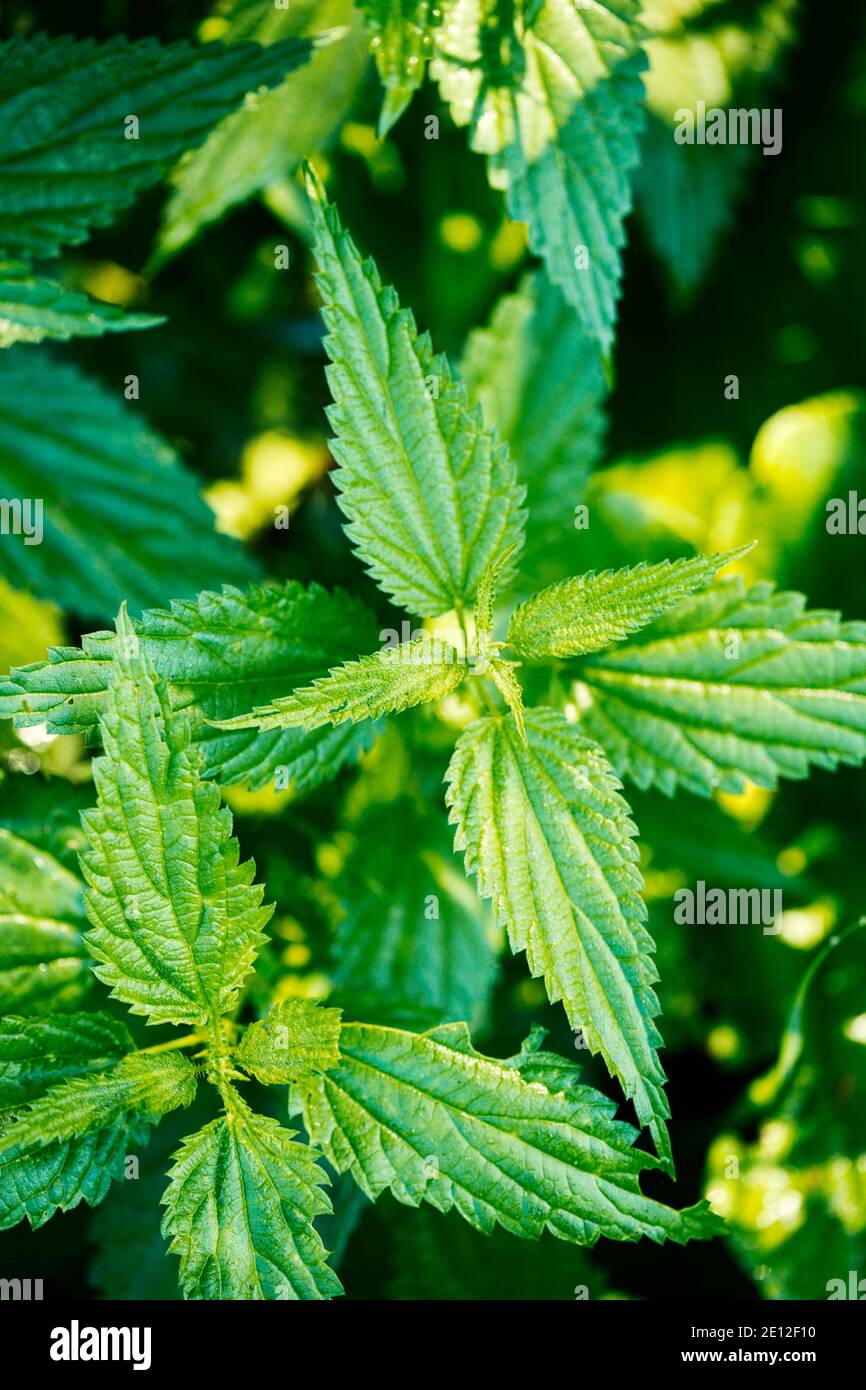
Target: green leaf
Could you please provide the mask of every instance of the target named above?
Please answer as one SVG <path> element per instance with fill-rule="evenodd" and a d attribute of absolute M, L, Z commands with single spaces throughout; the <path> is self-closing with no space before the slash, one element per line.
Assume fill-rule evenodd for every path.
<path fill-rule="evenodd" d="M 195 1093 L 195 1072 L 189 1061 L 175 1053 L 155 1057 L 134 1053 L 118 1062 L 112 1071 L 102 1075 L 73 1077 L 50 1089 L 32 1103 L 11 1123 L 0 1129 L 0 1229 L 6 1229 L 26 1217 L 34 1228 L 42 1225 L 58 1210 L 68 1210 L 83 1199 L 93 1206 L 103 1198 L 111 1181 L 122 1174 L 124 1160 L 133 1145 L 143 1142 L 148 1128 L 171 1109 L 189 1105 Z"/>
<path fill-rule="evenodd" d="M 250 45 L 192 47 L 184 42 L 163 46 L 150 38 L 134 42 L 119 36 L 105 42 L 39 36 L 7 40 L 0 48 L 0 246 L 13 255 L 54 256 L 62 246 L 82 243 L 92 228 L 106 226 L 145 188 L 156 182 L 179 155 L 200 143 L 211 127 L 236 107 L 247 92 L 282 81 L 288 71 L 306 61 L 312 51 L 309 41 L 291 40 L 265 49 Z M 137 131 L 127 124 L 129 115 L 137 117 Z"/>
<path fill-rule="evenodd" d="M 455 1208 L 475 1228 L 490 1233 L 497 1223 L 515 1235 L 537 1239 L 546 1228 L 563 1239 L 590 1246 L 600 1237 L 684 1241 L 714 1234 L 720 1226 L 701 1206 L 678 1212 L 642 1195 L 638 1186 L 641 1169 L 658 1167 L 658 1159 L 632 1147 L 634 1129 L 612 1119 L 613 1105 L 598 1092 L 578 1082 L 578 1067 L 557 1057 L 528 1051 L 507 1062 L 487 1058 L 474 1051 L 465 1024 L 455 1023 L 421 1035 L 363 1024 L 343 1025 L 340 1066 L 325 1076 L 302 1081 L 294 1090 L 310 1136 L 339 1171 L 349 1171 L 373 1200 L 388 1188 L 400 1202 L 417 1207 L 424 1199 L 443 1213 Z"/>
<path fill-rule="evenodd" d="M 184 1141 L 176 1156 L 163 1202 L 167 1209 L 162 1225 L 172 1253 L 180 1256 L 180 1279 L 186 1298 L 245 1300 L 325 1299 L 343 1292 L 338 1278 L 325 1262 L 327 1253 L 312 1223 L 315 1216 L 330 1211 L 332 1205 L 320 1189 L 327 1179 L 310 1147 L 292 1141 L 292 1133 L 272 1119 L 254 1114 L 234 1092 L 228 1092 L 229 1112 Z"/>
<path fill-rule="evenodd" d="M 508 630 L 508 641 L 521 656 L 542 662 L 552 657 L 565 658 L 601 650 L 618 642 L 711 583 L 718 571 L 748 551 L 748 546 L 724 552 L 652 564 L 641 563 L 631 568 L 584 574 L 560 582 L 540 591 L 513 611 Z"/>
<path fill-rule="evenodd" d="M 854 765 L 866 758 L 866 623 L 843 623 L 837 613 L 824 610 L 807 611 L 802 594 L 773 592 L 772 584 L 760 583 L 747 590 L 740 577 L 721 582 L 655 622 L 620 649 L 590 658 L 582 665 L 577 693 L 583 727 L 604 747 L 618 772 L 645 788 L 653 784 L 669 794 L 679 785 L 704 796 L 715 790 L 741 792 L 747 779 L 762 787 L 774 788 L 779 776 L 803 779 L 812 766 L 833 769 L 840 763 Z"/>
<path fill-rule="evenodd" d="M 34 1019 L 11 1016 L 0 1017 L 0 1111 L 19 1108 L 61 1081 L 94 1072 L 104 1071 L 133 1049 L 134 1043 L 125 1024 L 103 1012 L 69 1014 L 63 1017 Z"/>
<path fill-rule="evenodd" d="M 19 345 L 0 359 L 0 495 L 35 503 L 22 534 L 9 534 L 2 548 L 2 570 L 11 583 L 89 615 L 113 615 L 122 599 L 137 607 L 193 594 L 210 583 L 248 578 L 252 567 L 236 543 L 214 531 L 214 517 L 172 448 L 143 425 L 133 409 L 70 366 Z M 36 528 L 36 500 L 41 503 L 42 523 Z"/>
<path fill-rule="evenodd" d="M 233 1008 L 264 937 L 262 930 L 273 909 L 261 906 L 264 889 L 253 884 L 254 864 L 240 862 L 237 841 L 231 837 L 231 813 L 221 805 L 217 787 L 200 779 L 201 755 L 191 744 L 187 718 L 171 714 L 165 688 L 156 679 L 123 610 L 118 619 L 113 675 L 100 723 L 105 754 L 92 765 L 99 804 L 82 818 L 90 848 L 80 857 L 87 883 L 86 906 L 93 928 L 86 937 L 100 979 L 137 1014 L 147 1015 L 150 1021 L 200 1025 Z"/>
<path fill-rule="evenodd" d="M 362 19 L 349 0 L 294 0 L 287 9 L 276 9 L 271 0 L 262 0 L 256 5 L 235 5 L 222 39 L 229 44 L 244 38 L 270 45 L 283 38 L 298 37 L 345 26 L 345 33 L 335 41 L 315 49 L 309 62 L 268 93 L 228 116 L 196 151 L 186 156 L 172 174 L 174 189 L 164 211 L 158 250 L 159 260 L 177 252 L 226 211 L 292 171 L 302 159 L 324 146 L 349 113 L 367 63 L 367 46 Z"/>
<path fill-rule="evenodd" d="M 480 896 L 492 899 L 497 920 L 507 929 L 513 952 L 525 950 L 532 975 L 543 975 L 551 1002 L 562 1000 L 570 1022 L 593 1054 L 599 1052 L 634 1104 L 641 1123 L 649 1126 L 659 1154 L 669 1164 L 671 1151 L 664 1121 L 670 1112 L 662 1089 L 665 1078 L 657 1053 L 661 1040 L 653 1019 L 660 1009 L 651 985 L 659 977 L 652 961 L 653 942 L 643 923 L 646 916 L 633 823 L 601 750 L 564 716 L 545 708 L 526 711 L 526 747 L 510 719 L 483 718 L 461 734 L 447 773 L 447 799 L 456 828 L 455 848 L 465 851 L 466 872 L 477 875 Z"/>
<path fill-rule="evenodd" d="M 76 337 L 96 337 L 106 333 L 148 328 L 164 323 L 164 317 L 141 313 L 129 313 L 114 305 L 95 300 L 82 293 L 68 289 L 59 281 L 33 273 L 28 265 L 18 262 L 0 262 L 0 348 L 6 348 L 17 342 L 38 343 L 46 338 L 64 340 Z"/>
<path fill-rule="evenodd" d="M 292 999 L 276 1004 L 264 1018 L 251 1024 L 244 1033 L 234 1055 L 238 1064 L 263 1084 L 270 1085 L 288 1084 L 310 1073 L 325 1071 L 337 1064 L 339 1057 L 340 1009 L 325 1009 L 310 1000 Z"/>
<path fill-rule="evenodd" d="M 360 0 L 371 30 L 371 48 L 375 55 L 378 72 L 385 89 L 385 97 L 378 125 L 378 137 L 382 139 L 399 119 L 424 79 L 426 62 L 432 51 L 434 29 L 441 22 L 442 10 L 433 0 Z"/>
<path fill-rule="evenodd" d="M 378 584 L 401 606 L 421 616 L 435 616 L 472 601 L 481 574 L 495 554 L 522 541 L 522 495 L 507 448 L 483 427 L 479 409 L 469 407 L 464 385 L 453 377 L 445 356 L 433 354 L 427 334 L 418 336 L 411 311 L 401 309 L 395 290 L 383 286 L 372 260 L 365 263 L 311 174 L 309 180 L 323 316 L 328 333 L 324 343 L 331 362 L 327 375 L 334 403 L 327 412 L 336 436 L 331 449 L 340 466 L 333 475 L 341 508 L 348 519 L 347 534 Z"/>
<path fill-rule="evenodd" d="M 0 913 L 0 1013 L 40 1013 L 77 1007 L 93 985 L 91 967 L 80 931 L 67 923 L 20 913 Z"/>
<path fill-rule="evenodd" d="M 293 581 L 283 585 L 255 585 L 244 591 L 226 586 L 222 593 L 202 592 L 193 601 L 172 603 L 170 610 L 149 610 L 133 622 L 145 656 L 166 685 L 173 710 L 187 710 L 194 738 L 204 753 L 204 773 L 226 785 L 248 781 L 254 788 L 272 780 L 279 767 L 297 792 L 308 790 L 337 773 L 346 762 L 356 757 L 370 742 L 370 729 L 337 728 L 307 733 L 300 729 L 225 732 L 206 721 L 229 718 L 269 701 L 294 684 L 302 685 L 357 652 L 358 644 L 377 640 L 376 620 L 363 603 L 337 589 L 332 595 L 314 583 L 309 589 Z M 47 661 L 16 669 L 0 686 L 0 717 L 14 717 L 17 728 L 44 724 L 51 733 L 92 735 L 104 704 L 115 634 L 101 631 L 82 638 L 82 648 L 50 648 Z"/>
<path fill-rule="evenodd" d="M 485 421 L 509 445 L 520 479 L 527 487 L 526 545 L 521 560 L 521 573 L 532 586 L 580 567 L 579 532 L 574 529 L 575 506 L 582 500 L 587 479 L 599 456 L 604 425 L 602 405 L 608 390 L 598 346 L 559 291 L 542 273 L 524 279 L 517 292 L 499 300 L 488 326 L 470 333 L 460 368 L 471 400 L 481 403 Z"/>
<path fill-rule="evenodd" d="M 384 1022 L 426 1025 L 469 1017 L 480 1025 L 485 1014 L 496 969 L 493 923 L 453 856 L 450 833 L 440 804 L 418 806 L 406 796 L 366 810 L 353 830 L 353 843 L 334 885 L 343 914 L 336 932 L 331 976 L 339 999 L 354 1014 Z"/>
<path fill-rule="evenodd" d="M 169 1110 L 190 1104 L 195 1094 L 196 1080 L 193 1065 L 177 1052 L 160 1055 L 132 1054 L 122 1058 L 111 1071 L 95 1076 L 79 1075 L 63 1081 L 35 1099 L 0 1131 L 0 1159 L 31 1149 L 79 1137 L 89 1131 L 107 1129 L 124 1113 L 133 1112 L 152 1124 Z"/>
<path fill-rule="evenodd" d="M 4 829 L 0 828 L 0 911 L 47 917 L 73 922 L 84 919 L 81 881 L 47 852 L 31 845 Z"/>
<path fill-rule="evenodd" d="M 147 1141 L 148 1126 L 135 1114 L 127 1111 L 104 1129 L 15 1156 L 10 1156 L 0 1163 L 0 1230 L 5 1230 L 26 1218 L 34 1229 L 41 1227 L 59 1210 L 70 1210 L 83 1200 L 93 1207 L 103 1200 L 112 1182 L 123 1176 L 125 1159 L 135 1147 Z"/>
<path fill-rule="evenodd" d="M 643 121 L 641 72 L 647 64 L 640 46 L 639 0 L 608 0 L 586 5 L 569 0 L 542 0 L 529 6 L 488 4 L 483 0 L 453 0 L 431 69 L 458 125 L 471 124 L 473 149 L 488 156 L 491 184 L 504 189 L 510 216 L 528 224 L 531 247 L 545 259 L 547 271 L 606 354 L 612 341 L 621 270 L 622 224 L 632 205 L 630 174 L 639 161 L 639 134 Z"/>
<path fill-rule="evenodd" d="M 460 684 L 468 668 L 455 649 L 441 640 L 424 633 L 410 641 L 382 649 L 336 668 L 310 685 L 234 719 L 220 722 L 219 727 L 227 729 L 257 728 L 264 730 L 295 727 L 310 731 L 325 725 L 379 718 L 431 700 L 443 698 Z"/>

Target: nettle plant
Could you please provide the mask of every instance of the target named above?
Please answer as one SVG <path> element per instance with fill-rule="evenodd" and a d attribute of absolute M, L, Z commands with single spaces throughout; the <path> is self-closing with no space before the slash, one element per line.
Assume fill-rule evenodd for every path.
<path fill-rule="evenodd" d="M 0 1055 L 0 1227 L 100 1200 L 157 1120 L 191 1102 L 199 1084 L 216 1088 L 222 1113 L 183 1141 L 169 1166 L 163 1226 L 188 1298 L 323 1298 L 341 1292 L 315 1222 L 330 1209 L 321 1157 L 374 1200 L 388 1189 L 402 1203 L 458 1211 L 474 1228 L 537 1239 L 545 1229 L 580 1246 L 607 1238 L 688 1241 L 723 1229 L 704 1203 L 679 1211 L 640 1192 L 642 1170 L 673 1171 L 653 960 L 633 823 L 619 780 L 708 794 L 862 760 L 866 752 L 866 627 L 806 609 L 800 596 L 715 576 L 743 550 L 566 578 L 529 596 L 517 568 L 525 527 L 524 493 L 509 450 L 370 262 L 363 260 L 312 173 L 307 176 L 328 354 L 336 486 L 352 546 L 386 596 L 424 626 L 405 642 L 390 642 L 359 599 L 295 583 L 228 587 L 129 618 L 12 673 L 0 689 L 0 711 L 20 726 L 98 738 L 103 752 L 93 763 L 97 805 L 83 814 L 86 946 L 93 974 L 136 1015 L 185 1030 L 175 1039 L 138 1049 L 124 1025 L 108 1012 L 31 1013 L 13 1007 L 36 988 L 68 994 L 84 969 L 61 923 L 39 922 L 40 904 L 6 922 Z M 445 777 L 456 847 L 512 945 L 564 1009 L 582 1047 L 603 1057 L 657 1151 L 636 1148 L 637 1130 L 613 1117 L 613 1102 L 582 1080 L 578 1061 L 545 1051 L 537 1029 L 517 1055 L 501 1061 L 476 1052 L 466 1022 L 447 1022 L 425 1032 L 342 1019 L 341 1011 L 305 1000 L 282 1001 L 251 1022 L 248 984 L 270 915 L 250 861 L 243 863 L 217 785 L 317 784 L 369 747 L 382 719 L 428 701 L 443 710 L 460 685 L 464 718 Z M 288 1088 L 290 1114 L 301 1115 L 306 1143 L 244 1098 L 252 1084 Z M 42 854 L 45 894 L 74 899 L 74 885 Z M 57 939 L 38 983 L 24 965 L 52 929 Z M 6 863 L 27 850 L 7 835 Z"/>

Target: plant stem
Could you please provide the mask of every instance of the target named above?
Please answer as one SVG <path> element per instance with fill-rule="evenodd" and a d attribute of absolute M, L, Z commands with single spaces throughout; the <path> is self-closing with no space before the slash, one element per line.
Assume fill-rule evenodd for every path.
<path fill-rule="evenodd" d="M 206 1039 L 203 1034 L 196 1032 L 163 1043 L 139 1050 L 141 1054 L 152 1055 L 204 1043 Z"/>

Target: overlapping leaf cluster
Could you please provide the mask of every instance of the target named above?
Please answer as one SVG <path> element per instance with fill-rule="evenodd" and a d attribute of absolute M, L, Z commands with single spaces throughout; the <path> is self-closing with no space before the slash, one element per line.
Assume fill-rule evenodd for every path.
<path fill-rule="evenodd" d="M 3 550 L 8 579 L 89 619 L 117 622 L 12 670 L 0 681 L 0 714 L 34 739 L 73 736 L 96 750 L 80 827 L 47 823 L 36 804 L 0 825 L 0 1229 L 102 1201 L 163 1120 L 145 1187 L 165 1208 L 161 1230 L 186 1298 L 323 1299 L 342 1293 L 335 1263 L 362 1196 L 457 1213 L 474 1231 L 592 1246 L 599 1238 L 685 1242 L 723 1229 L 705 1203 L 679 1210 L 641 1192 L 642 1171 L 673 1171 L 651 888 L 637 843 L 641 794 L 685 790 L 705 799 L 866 760 L 866 626 L 743 575 L 749 543 L 596 570 L 578 565 L 568 520 L 598 451 L 633 171 L 640 161 L 648 24 L 651 120 L 643 139 L 642 209 L 662 255 L 675 239 L 649 187 L 663 115 L 655 73 L 678 44 L 693 64 L 701 46 L 686 20 L 632 0 L 408 0 L 323 3 L 286 12 L 240 3 L 216 20 L 220 41 L 199 46 L 19 38 L 4 45 L 0 101 L 0 459 L 0 491 L 44 498 L 44 544 Z M 101 304 L 39 263 L 84 240 L 172 169 L 155 267 L 235 204 L 261 191 L 311 232 L 324 330 L 334 491 L 348 541 L 368 576 L 367 600 L 316 583 L 264 580 L 239 545 L 220 534 L 179 454 L 102 386 L 44 353 L 42 341 L 158 327 L 162 317 Z M 458 371 L 360 251 L 312 167 L 305 167 L 306 200 L 289 175 L 340 126 L 362 77 L 368 36 L 385 90 L 380 131 L 392 129 L 429 73 L 542 262 L 471 336 Z M 333 923 L 327 985 L 299 998 L 273 964 L 295 924 L 271 908 L 232 832 L 234 789 L 311 792 L 359 763 L 336 842 L 320 853 L 314 901 Z M 503 940 L 561 1009 L 579 1049 L 601 1059 L 635 1112 L 639 1129 L 614 1118 L 614 1104 L 536 1031 L 504 1061 L 476 1051 L 468 1024 L 484 1026 Z M 422 626 L 390 641 L 373 608 L 386 600 Z M 741 170 L 705 190 L 720 228 Z M 775 53 L 790 36 L 784 3 L 762 18 Z M 102 1268 L 132 1286 L 104 1221 Z M 691 286 L 707 259 L 676 244 L 676 261 Z M 304 1132 L 283 1126 L 270 1088 L 283 1088 Z M 141 1215 L 115 1196 L 122 1235 Z M 335 98 L 326 112 L 314 98 L 325 83 Z M 662 965 L 678 956 L 662 935 Z M 645 1128 L 656 1154 L 635 1145 Z"/>

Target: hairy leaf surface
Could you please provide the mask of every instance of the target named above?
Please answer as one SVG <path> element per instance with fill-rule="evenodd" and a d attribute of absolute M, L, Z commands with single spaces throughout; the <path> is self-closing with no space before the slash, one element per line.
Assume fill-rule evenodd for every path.
<path fill-rule="evenodd" d="M 543 661 L 551 657 L 562 658 L 597 651 L 623 640 L 630 633 L 638 630 L 697 591 L 707 588 L 719 570 L 744 553 L 743 549 L 652 564 L 641 563 L 631 568 L 584 574 L 562 581 L 539 592 L 514 610 L 509 624 L 508 639 L 521 656 Z"/>
<path fill-rule="evenodd" d="M 326 1251 L 312 1224 L 314 1217 L 332 1209 L 320 1186 L 328 1180 L 309 1147 L 292 1141 L 292 1132 L 282 1128 L 275 1120 L 254 1114 L 235 1093 L 229 1094 L 230 1111 L 184 1141 L 175 1158 L 165 1196 L 164 1234 L 171 1240 L 170 1251 L 180 1257 L 180 1278 L 186 1298 L 266 1300 L 326 1299 L 342 1292 L 339 1280 L 326 1263 Z"/>
<path fill-rule="evenodd" d="M 82 818 L 90 847 L 80 858 L 87 882 L 86 907 L 93 926 L 86 941 L 97 962 L 96 973 L 134 1012 L 147 1015 L 151 1022 L 204 1024 L 232 1008 L 264 937 L 262 930 L 273 909 L 261 906 L 264 889 L 253 884 L 253 861 L 240 862 L 237 841 L 231 837 L 231 816 L 214 785 L 200 780 L 201 754 L 192 746 L 186 717 L 171 715 L 164 687 L 156 680 L 124 611 L 118 619 L 113 676 L 100 722 L 105 754 L 93 764 L 99 804 Z"/>
<path fill-rule="evenodd" d="M 257 727 L 261 730 L 284 728 L 301 728 L 309 732 L 325 725 L 376 719 L 449 694 L 464 678 L 468 667 L 455 650 L 442 641 L 435 645 L 426 633 L 408 642 L 382 649 L 336 668 L 313 683 L 250 713 L 222 723 L 220 727 L 230 729 Z"/>
<path fill-rule="evenodd" d="M 309 1073 L 325 1071 L 337 1064 L 339 1057 L 340 1010 L 326 1009 L 309 1000 L 293 999 L 276 1004 L 264 1018 L 253 1023 L 246 1030 L 234 1055 L 237 1062 L 263 1084 L 272 1085 L 288 1084 Z"/>
<path fill-rule="evenodd" d="M 530 6 L 488 5 L 482 0 L 457 0 L 447 8 L 432 69 L 457 124 L 471 124 L 473 149 L 488 156 L 491 183 L 504 189 L 510 216 L 528 223 L 530 244 L 544 258 L 549 275 L 579 312 L 581 321 L 607 354 L 612 340 L 621 271 L 624 220 L 632 205 L 630 175 L 639 158 L 638 136 L 643 123 L 641 70 L 647 65 L 640 44 L 637 0 L 595 0 L 585 5 L 569 0 L 544 0 Z"/>
<path fill-rule="evenodd" d="M 349 1171 L 374 1200 L 387 1188 L 400 1202 L 417 1207 L 424 1199 L 443 1212 L 454 1208 L 476 1229 L 490 1233 L 498 1223 L 515 1235 L 536 1239 L 546 1229 L 577 1244 L 593 1244 L 601 1234 L 617 1239 L 685 1240 L 714 1233 L 718 1226 L 702 1206 L 679 1212 L 643 1196 L 638 1186 L 641 1169 L 657 1167 L 659 1161 L 631 1146 L 635 1130 L 611 1118 L 614 1107 L 602 1094 L 579 1082 L 577 1066 L 549 1054 L 526 1052 L 507 1062 L 484 1057 L 473 1049 L 466 1025 L 454 1023 L 420 1035 L 362 1024 L 343 1025 L 340 1066 L 323 1077 L 309 1079 L 296 1088 L 296 1097 L 312 1139 L 340 1171 Z"/>
<path fill-rule="evenodd" d="M 826 610 L 807 611 L 802 594 L 774 592 L 771 583 L 760 583 L 748 589 L 740 577 L 722 582 L 661 618 L 620 649 L 589 658 L 583 665 L 578 693 L 583 727 L 605 748 L 617 771 L 643 787 L 655 785 L 669 794 L 679 785 L 704 796 L 715 790 L 741 791 L 747 778 L 762 787 L 774 787 L 779 777 L 804 778 L 812 766 L 834 769 L 838 764 L 858 764 L 866 757 L 866 624 L 841 621 L 838 614 Z"/>
<path fill-rule="evenodd" d="M 600 1052 L 636 1108 L 641 1123 L 649 1126 L 659 1154 L 670 1163 L 670 1148 L 665 1123 L 669 1110 L 662 1087 L 666 1079 L 656 1051 L 662 1042 L 653 1020 L 660 1010 L 652 986 L 658 975 L 652 960 L 653 942 L 643 923 L 646 916 L 633 822 L 601 750 L 576 727 L 555 711 L 543 708 L 525 712 L 526 747 L 510 719 L 482 718 L 462 734 L 448 770 L 448 802 L 456 828 L 455 848 L 465 851 L 466 872 L 477 875 L 480 896 L 492 899 L 496 917 L 507 929 L 512 951 L 525 951 L 532 975 L 543 976 L 551 1002 L 562 1000 L 570 1022 L 592 1053 Z"/>
<path fill-rule="evenodd" d="M 364 261 L 318 186 L 309 181 L 319 273 L 329 366 L 327 376 L 334 402 L 327 413 L 336 436 L 331 447 L 339 466 L 334 476 L 350 539 L 377 582 L 398 604 L 421 616 L 435 616 L 472 601 L 481 572 L 498 552 L 522 540 L 522 497 L 508 451 L 483 424 L 479 409 L 470 407 L 463 384 L 454 378 L 444 355 L 434 355 L 427 335 L 418 335 L 411 311 L 401 309 L 395 290 L 383 286 L 373 261 Z"/>
<path fill-rule="evenodd" d="M 106 333 L 148 328 L 164 322 L 163 317 L 142 313 L 129 313 L 113 304 L 100 302 L 80 292 L 68 289 L 57 280 L 33 273 L 27 265 L 19 262 L 2 262 L 0 266 L 0 348 L 9 347 L 16 342 L 37 343 L 45 339 L 65 340 L 77 337 L 96 337 Z"/>
<path fill-rule="evenodd" d="M 583 326 L 558 288 L 543 273 L 526 278 L 516 293 L 500 298 L 488 326 L 470 333 L 460 368 L 471 399 L 481 404 L 486 425 L 496 427 L 498 437 L 508 442 L 520 479 L 527 489 L 526 545 L 521 558 L 521 574 L 532 587 L 580 567 L 579 535 L 574 526 L 574 508 L 582 499 L 589 472 L 598 459 L 605 422 L 602 407 L 607 391 L 599 345 Z"/>
<path fill-rule="evenodd" d="M 226 586 L 222 593 L 201 592 L 194 601 L 172 603 L 170 610 L 149 610 L 133 623 L 144 653 L 167 688 L 172 708 L 188 712 L 194 740 L 203 748 L 205 774 L 227 785 L 249 781 L 254 788 L 272 779 L 279 767 L 297 791 L 308 790 L 332 775 L 370 743 L 370 727 L 325 729 L 309 733 L 297 729 L 224 731 L 205 721 L 233 717 L 321 674 L 377 638 L 377 624 L 365 604 L 337 589 L 332 595 L 314 583 L 307 589 L 292 581 L 284 585 L 255 585 L 243 591 Z M 17 669 L 0 686 L 0 717 L 13 717 L 19 728 L 45 723 L 50 733 L 92 735 L 104 704 L 115 634 L 101 631 L 84 637 L 81 648 L 51 648 L 46 661 Z"/>
<path fill-rule="evenodd" d="M 68 1210 L 83 1199 L 93 1206 L 103 1198 L 111 1181 L 121 1175 L 125 1157 L 146 1138 L 147 1129 L 171 1109 L 189 1105 L 195 1093 L 195 1072 L 189 1061 L 175 1053 L 158 1056 L 131 1055 L 122 1059 L 108 1074 L 77 1076 L 56 1085 L 28 1105 L 14 1121 L 0 1129 L 0 1230 L 12 1226 L 26 1216 L 34 1228 L 43 1224 L 58 1210 Z"/>

